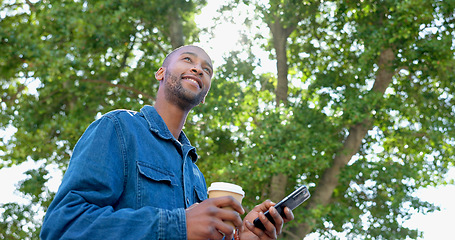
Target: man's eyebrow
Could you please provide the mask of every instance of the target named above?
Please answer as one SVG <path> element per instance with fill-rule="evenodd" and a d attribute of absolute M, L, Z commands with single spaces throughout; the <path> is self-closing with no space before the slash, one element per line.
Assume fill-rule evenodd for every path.
<path fill-rule="evenodd" d="M 192 52 L 184 52 L 180 55 L 188 54 L 191 55 L 195 57 L 199 57 L 198 56 L 196 53 Z M 209 66 L 212 72 L 213 72 L 213 67 L 210 63 L 209 61 L 205 60 L 204 62 Z"/>

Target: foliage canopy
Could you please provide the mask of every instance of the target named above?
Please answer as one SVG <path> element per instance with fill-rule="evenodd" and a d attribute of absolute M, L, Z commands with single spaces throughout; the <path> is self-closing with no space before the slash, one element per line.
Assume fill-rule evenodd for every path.
<path fill-rule="evenodd" d="M 188 118 L 185 130 L 200 155 L 198 163 L 208 183 L 221 180 L 235 182 L 243 186 L 246 192 L 245 207 L 250 208 L 271 196 L 278 202 L 280 194 L 289 193 L 298 185 L 305 184 L 311 187 L 312 199 L 293 212 L 297 219 L 286 226 L 284 237 L 301 239 L 313 231 L 333 239 L 336 232 L 369 239 L 396 239 L 417 238 L 419 231 L 403 227 L 402 222 L 410 217 L 410 210 L 433 211 L 437 208 L 411 194 L 422 187 L 446 184 L 444 176 L 455 160 L 455 54 L 455 1 L 412 0 L 408 1 L 294 1 L 290 0 L 250 1 L 229 1 L 223 11 L 235 9 L 241 2 L 255 7 L 257 13 L 248 20 L 260 20 L 270 28 L 270 35 L 248 36 L 241 51 L 232 51 L 218 69 L 206 104 L 196 107 Z M 197 42 L 199 32 L 193 19 L 206 1 L 155 1 L 125 0 L 69 1 L 0 1 L 0 66 L 1 98 L 0 130 L 12 127 L 18 129 L 10 139 L 0 138 L 1 167 L 17 165 L 29 160 L 40 162 L 41 167 L 27 171 L 28 178 L 18 185 L 18 189 L 30 200 L 30 204 L 7 203 L 3 205 L 0 236 L 9 239 L 35 239 L 40 229 L 40 220 L 36 213 L 45 210 L 54 196 L 45 183 L 51 178 L 48 166 L 56 166 L 64 172 L 76 142 L 90 122 L 108 111 L 119 108 L 138 110 L 145 104 L 153 104 L 157 85 L 153 77 L 166 53 L 180 43 L 187 44 Z M 257 40 L 266 40 L 263 46 L 277 62 L 277 76 L 268 72 L 258 73 L 258 60 L 252 49 Z"/>

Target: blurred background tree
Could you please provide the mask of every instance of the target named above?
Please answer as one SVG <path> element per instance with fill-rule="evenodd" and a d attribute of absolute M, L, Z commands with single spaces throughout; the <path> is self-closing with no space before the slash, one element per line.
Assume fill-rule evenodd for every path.
<path fill-rule="evenodd" d="M 304 184 L 310 186 L 311 199 L 295 211 L 296 220 L 285 226 L 283 239 L 301 239 L 313 231 L 327 238 L 335 238 L 338 231 L 350 236 L 371 239 L 395 239 L 418 238 L 419 232 L 401 225 L 410 217 L 410 210 L 433 211 L 438 208 L 412 195 L 418 188 L 445 184 L 445 173 L 454 163 L 455 90 L 454 19 L 455 1 L 294 1 L 290 0 L 232 1 L 227 2 L 220 10 L 228 19 L 241 6 L 254 6 L 255 14 L 251 14 L 244 24 L 252 29 L 258 28 L 258 20 L 271 30 L 265 34 L 246 34 L 242 40 L 243 50 L 230 52 L 216 72 L 207 103 L 193 110 L 184 129 L 200 155 L 198 163 L 208 183 L 215 181 L 231 181 L 243 186 L 246 192 L 245 205 L 247 209 L 266 199 L 278 201 L 297 186 Z M 0 139 L 1 167 L 15 166 L 31 159 L 43 165 L 39 168 L 26 171 L 28 178 L 18 184 L 18 190 L 30 200 L 30 204 L 7 203 L 3 205 L 0 236 L 6 239 L 36 239 L 40 228 L 40 220 L 36 213 L 45 211 L 53 196 L 46 183 L 52 175 L 45 166 L 54 165 L 64 172 L 76 142 L 87 126 L 102 114 L 117 108 L 139 110 L 144 103 L 153 105 L 157 84 L 153 77 L 165 55 L 177 46 L 198 42 L 200 32 L 193 19 L 207 2 L 203 1 L 143 1 L 139 0 L 93 1 L 24 1 L 2 1 L 0 32 L 1 129 L 13 127 L 17 130 L 10 139 Z M 253 49 L 259 43 L 276 63 L 277 69 L 259 73 L 261 63 Z M 36 92 L 28 86 L 38 81 Z"/>

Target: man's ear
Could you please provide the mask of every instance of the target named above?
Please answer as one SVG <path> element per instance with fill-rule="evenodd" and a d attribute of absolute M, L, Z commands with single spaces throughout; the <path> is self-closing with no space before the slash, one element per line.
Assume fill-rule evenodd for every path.
<path fill-rule="evenodd" d="M 165 69 L 164 67 L 160 67 L 155 74 L 155 78 L 159 81 L 162 81 L 164 78 L 165 73 Z"/>

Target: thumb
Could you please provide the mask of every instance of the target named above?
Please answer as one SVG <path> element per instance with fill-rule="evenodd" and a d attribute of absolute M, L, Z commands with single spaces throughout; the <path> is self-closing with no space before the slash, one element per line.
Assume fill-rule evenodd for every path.
<path fill-rule="evenodd" d="M 199 203 L 194 203 L 194 204 L 187 208 L 187 210 L 189 210 L 197 206 Z"/>

